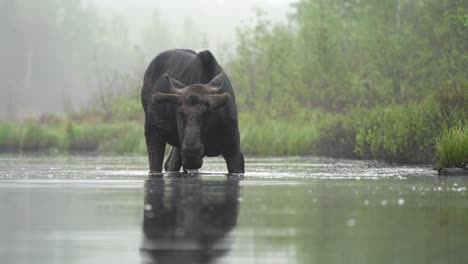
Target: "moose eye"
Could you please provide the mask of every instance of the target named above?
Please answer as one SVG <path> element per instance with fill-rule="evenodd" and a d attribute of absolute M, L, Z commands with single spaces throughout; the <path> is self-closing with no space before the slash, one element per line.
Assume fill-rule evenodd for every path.
<path fill-rule="evenodd" d="M 209 112 L 210 106 L 209 107 L 209 103 L 210 102 L 207 101 L 203 102 L 203 103 L 201 107 L 202 112 Z"/>

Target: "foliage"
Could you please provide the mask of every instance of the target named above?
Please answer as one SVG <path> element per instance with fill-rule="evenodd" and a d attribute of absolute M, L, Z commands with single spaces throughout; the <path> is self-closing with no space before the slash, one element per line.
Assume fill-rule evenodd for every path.
<path fill-rule="evenodd" d="M 323 119 L 323 114 L 316 112 L 308 115 L 290 116 L 287 119 L 284 117 L 263 119 L 251 114 L 245 113 L 240 116 L 240 133 L 241 148 L 246 154 L 269 155 L 299 155 L 312 154 L 312 145 L 316 140 L 319 132 L 317 121 Z"/>
<path fill-rule="evenodd" d="M 467 46 L 466 11 L 468 7 L 465 1 L 438 1 L 434 0 L 422 2 L 386 0 L 382 1 L 300 0 L 294 6 L 294 11 L 287 24 L 274 24 L 267 20 L 262 12 L 258 11 L 256 22 L 252 26 L 238 29 L 237 55 L 232 61 L 232 74 L 235 86 L 239 88 L 239 101 L 241 108 L 251 111 L 259 109 L 273 109 L 287 101 L 292 101 L 306 108 L 318 108 L 326 111 L 345 112 L 356 107 L 368 107 L 421 100 L 441 87 L 449 86 L 454 90 L 463 90 L 467 80 L 466 67 Z"/>
<path fill-rule="evenodd" d="M 7 122 L 0 123 L 0 150 L 13 152 L 32 151 L 51 151 L 49 150 L 64 152 L 94 152 L 124 154 L 125 153 L 138 153 L 143 154 L 145 149 L 142 125 L 138 123 L 132 122 L 105 123 L 97 124 L 90 123 L 84 124 L 78 124 L 69 119 L 56 123 L 42 123 L 38 121 L 31 120 L 24 122 L 11 123 Z"/>
<path fill-rule="evenodd" d="M 256 122 L 255 126 L 243 125 L 243 147 L 253 152 L 282 154 L 289 153 L 311 154 L 339 157 L 377 159 L 394 162 L 415 163 L 430 163 L 434 158 L 436 140 L 444 126 L 449 128 L 468 119 L 467 105 L 468 83 L 467 72 L 468 29 L 467 14 L 468 6 L 466 1 L 432 0 L 423 2 L 386 0 L 382 1 L 301 0 L 293 5 L 294 12 L 290 16 L 287 24 L 274 24 L 267 20 L 263 12 L 257 11 L 255 24 L 238 30 L 237 54 L 232 60 L 230 69 L 240 108 L 267 121 Z M 322 111 L 325 118 L 317 118 L 311 123 L 288 118 L 290 113 L 311 112 L 310 108 Z M 287 147 L 277 150 L 277 145 L 291 146 L 289 136 L 301 138 L 297 149 L 284 151 Z M 263 142 L 260 149 L 253 149 L 257 142 Z"/>
<path fill-rule="evenodd" d="M 441 90 L 419 103 L 410 103 L 405 105 L 395 104 L 388 106 L 378 106 L 372 109 L 356 109 L 345 115 L 337 115 L 329 117 L 327 122 L 319 129 L 320 133 L 315 149 L 321 155 L 340 157 L 383 160 L 391 162 L 406 163 L 431 163 L 435 156 L 435 148 L 436 140 L 445 127 L 453 127 L 468 120 L 468 113 L 464 101 L 468 92 L 460 93 L 455 96 L 446 94 L 446 90 Z"/>
<path fill-rule="evenodd" d="M 436 149 L 437 160 L 436 161 L 436 168 L 457 167 L 465 167 L 468 163 L 468 126 L 460 126 L 462 125 L 449 128 L 445 128 L 444 130 L 437 140 Z"/>
<path fill-rule="evenodd" d="M 433 157 L 435 140 L 438 135 L 440 125 L 437 121 L 441 120 L 439 113 L 435 108 L 431 102 L 420 104 L 410 104 L 406 106 L 402 106 L 380 107 L 369 113 L 365 119 L 363 124 L 356 136 L 356 152 L 359 156 L 374 159 L 387 160 L 387 161 L 403 163 L 429 163 Z"/>

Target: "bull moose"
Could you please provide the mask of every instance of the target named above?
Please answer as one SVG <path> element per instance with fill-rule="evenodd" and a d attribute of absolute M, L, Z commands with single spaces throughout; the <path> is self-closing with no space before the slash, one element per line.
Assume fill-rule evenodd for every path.
<path fill-rule="evenodd" d="M 144 82 L 141 94 L 142 105 L 145 113 L 145 134 L 150 170 L 155 173 L 162 172 L 162 168 L 166 144 L 171 144 L 172 148 L 164 165 L 165 172 L 178 172 L 182 166 L 184 171 L 198 170 L 202 165 L 204 156 L 217 156 L 222 155 L 226 162 L 229 173 L 244 173 L 244 158 L 240 148 L 237 107 L 233 90 L 229 79 L 210 51 L 204 51 L 197 53 L 191 50 L 177 49 L 163 52 L 156 56 L 149 65 L 144 76 Z"/>

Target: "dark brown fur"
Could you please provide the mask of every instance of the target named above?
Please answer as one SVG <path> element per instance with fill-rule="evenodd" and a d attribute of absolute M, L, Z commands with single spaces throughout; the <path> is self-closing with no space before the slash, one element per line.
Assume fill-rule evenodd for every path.
<path fill-rule="evenodd" d="M 204 156 L 216 156 L 221 155 L 225 158 L 229 173 L 244 173 L 244 163 L 243 156 L 240 150 L 239 133 L 235 97 L 229 80 L 209 50 L 197 53 L 187 50 L 171 50 L 159 54 L 150 64 L 145 74 L 142 92 L 142 103 L 145 114 L 145 134 L 151 172 L 161 172 L 165 146 L 170 143 L 173 147 L 164 167 L 166 171 L 179 171 L 182 166 L 186 170 L 197 169 L 202 166 Z"/>

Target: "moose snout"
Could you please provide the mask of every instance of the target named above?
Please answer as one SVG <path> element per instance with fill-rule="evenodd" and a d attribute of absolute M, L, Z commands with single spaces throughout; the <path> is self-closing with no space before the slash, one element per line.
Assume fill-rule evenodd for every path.
<path fill-rule="evenodd" d="M 202 157 L 203 159 L 203 146 L 200 144 L 196 144 L 189 147 L 184 144 L 182 147 L 182 158 L 183 167 L 186 169 L 198 169 L 202 166 L 203 162 Z"/>
<path fill-rule="evenodd" d="M 182 148 L 182 152 L 183 156 L 188 157 L 203 157 L 203 148 L 200 144 L 200 146 L 187 148 Z"/>

